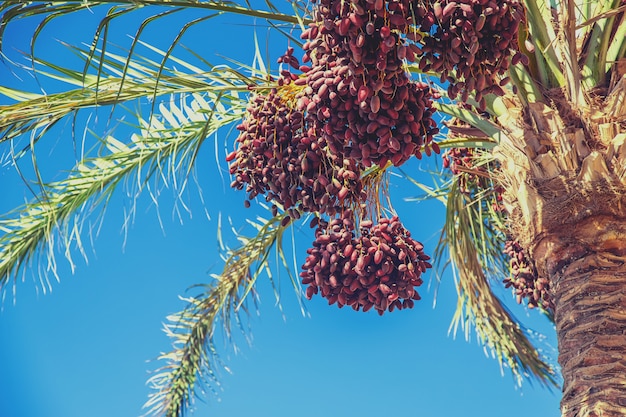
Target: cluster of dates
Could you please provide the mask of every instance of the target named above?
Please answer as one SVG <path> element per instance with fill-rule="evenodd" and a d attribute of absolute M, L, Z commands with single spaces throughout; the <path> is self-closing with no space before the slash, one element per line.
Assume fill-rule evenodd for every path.
<path fill-rule="evenodd" d="M 505 243 L 503 253 L 508 258 L 510 275 L 502 281 L 506 288 L 512 288 L 517 302 L 521 304 L 523 300 L 527 300 L 527 305 L 531 308 L 540 307 L 548 311 L 554 311 L 554 305 L 551 293 L 549 280 L 544 277 L 538 276 L 537 271 L 533 263 L 519 243 L 509 238 Z M 471 148 L 452 148 L 443 152 L 443 165 L 453 173 L 457 178 L 461 192 L 469 194 L 481 189 L 494 188 L 485 182 L 488 169 L 476 165 L 476 151 Z M 495 187 L 495 200 L 492 204 L 494 211 L 505 212 L 502 203 L 502 196 L 503 190 Z"/>
<path fill-rule="evenodd" d="M 551 293 L 549 280 L 547 278 L 538 276 L 537 271 L 534 265 L 527 256 L 523 248 L 516 241 L 510 240 L 506 241 L 504 252 L 510 259 L 510 264 L 511 276 L 505 279 L 504 282 L 506 288 L 512 287 L 518 303 L 522 303 L 522 299 L 526 299 L 529 307 L 532 308 L 540 307 L 549 311 L 554 311 L 554 303 Z"/>
<path fill-rule="evenodd" d="M 522 15 L 518 0 L 410 1 L 406 0 L 313 0 L 313 21 L 302 34 L 304 55 L 299 60 L 291 47 L 278 61 L 283 65 L 273 88 L 255 88 L 242 123 L 238 127 L 237 149 L 227 156 L 233 181 L 231 186 L 247 193 L 246 207 L 259 195 L 287 212 L 283 225 L 307 212 L 313 213 L 318 221 L 315 240 L 301 274 L 309 299 L 315 292 L 340 306 L 349 305 L 356 310 L 366 311 L 375 308 L 379 313 L 413 306 L 413 301 L 419 297 L 415 288 L 421 284 L 420 274 L 430 267 L 421 244 L 413 239 L 396 217 L 375 219 L 367 208 L 376 194 L 364 180 L 366 169 L 373 167 L 383 170 L 389 165 L 400 166 L 410 158 L 440 152 L 433 138 L 439 131 L 434 118 L 433 100 L 440 97 L 425 83 L 412 80 L 407 71 L 407 62 L 419 62 L 420 69 L 439 72 L 450 85 L 450 96 L 474 94 L 483 108 L 486 93 L 502 94 L 499 77 L 510 64 Z"/>
<path fill-rule="evenodd" d="M 405 58 L 413 55 L 403 36 L 413 18 L 409 2 L 397 2 L 357 0 L 321 0 L 317 5 L 314 21 L 302 35 L 305 40 L 303 61 L 311 64 L 305 68 L 306 89 L 298 104 L 300 109 L 306 108 L 314 118 L 313 123 L 324 126 L 320 131 L 322 139 L 332 152 L 359 160 L 366 168 L 373 164 L 385 166 L 389 161 L 398 167 L 414 155 L 419 158 L 423 149 L 430 149 L 433 137 L 439 131 L 433 118 L 432 95 L 429 84 L 411 81 L 405 67 Z"/>
<path fill-rule="evenodd" d="M 296 58 L 292 47 L 278 60 L 284 66 L 274 88 L 256 91 L 251 97 L 244 119 L 238 127 L 237 149 L 227 156 L 233 181 L 231 186 L 247 192 L 246 206 L 259 195 L 279 205 L 288 213 L 287 220 L 300 217 L 303 212 L 314 213 L 318 222 L 315 242 L 303 267 L 302 282 L 307 286 L 307 297 L 318 293 L 339 306 L 350 305 L 356 310 L 367 311 L 373 308 L 380 313 L 411 307 L 419 296 L 415 288 L 422 284 L 421 273 L 431 266 L 421 244 L 412 239 L 397 217 L 378 219 L 374 225 L 365 209 L 374 193 L 366 191 L 362 180 L 364 170 L 375 165 L 384 170 L 388 164 L 399 166 L 413 156 L 421 158 L 422 153 L 440 152 L 432 137 L 439 132 L 433 117 L 432 94 L 429 84 L 411 81 L 405 67 L 405 58 L 414 58 L 415 46 L 408 45 L 403 35 L 413 18 L 410 2 L 323 1 L 315 5 L 314 21 L 301 36 L 306 40 L 302 60 Z M 352 212 L 354 207 L 362 208 L 356 213 Z"/>
<path fill-rule="evenodd" d="M 449 81 L 448 94 L 452 100 L 460 94 L 462 102 L 467 102 L 471 93 L 481 109 L 486 109 L 485 95 L 492 94 L 500 96 L 504 94 L 502 87 L 510 80 L 504 75 L 511 64 L 522 63 L 528 65 L 528 58 L 518 50 L 518 29 L 524 18 L 523 6 L 519 0 L 431 0 L 429 9 L 434 15 L 434 19 L 429 19 L 422 24 L 422 31 L 429 32 L 428 36 L 417 36 L 422 45 L 419 66 L 423 71 L 432 71 L 440 74 L 442 81 Z M 432 26 L 427 25 L 432 21 Z"/>
<path fill-rule="evenodd" d="M 352 213 L 346 211 L 344 215 L 329 222 L 320 221 L 317 226 L 313 247 L 307 250 L 308 256 L 303 266 L 304 271 L 300 274 L 303 284 L 307 285 L 306 296 L 310 299 L 318 292 L 332 304 L 336 303 L 340 308 L 347 305 L 358 311 L 368 311 L 373 308 L 381 315 L 386 311 L 413 307 L 414 301 L 421 299 L 416 288 L 422 284 L 421 274 L 431 267 L 428 255 L 424 254 L 422 244 L 414 240 L 395 215 L 392 219 L 382 218 L 376 225 L 371 221 L 362 221 L 359 225 L 360 233 L 356 236 Z"/>
<path fill-rule="evenodd" d="M 344 206 L 344 201 L 359 198 L 361 193 L 360 170 L 356 161 L 342 158 L 322 150 L 316 137 L 301 128 L 306 125 L 303 112 L 289 108 L 278 94 L 275 88 L 265 95 L 257 94 L 252 97 L 248 107 L 246 117 L 238 127 L 241 132 L 237 139 L 238 148 L 226 157 L 230 164 L 230 172 L 234 177 L 231 187 L 238 189 L 245 189 L 248 194 L 247 207 L 257 195 L 265 195 L 267 200 L 281 204 L 290 214 L 288 218 L 298 218 L 301 211 L 321 212 L 333 215 Z"/>

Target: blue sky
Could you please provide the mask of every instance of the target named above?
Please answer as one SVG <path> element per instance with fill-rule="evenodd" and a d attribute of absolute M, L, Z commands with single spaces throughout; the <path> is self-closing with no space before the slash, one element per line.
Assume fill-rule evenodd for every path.
<path fill-rule="evenodd" d="M 138 199 L 136 216 L 125 239 L 123 211 L 130 203 L 122 188 L 116 193 L 105 214 L 100 233 L 88 249 L 88 263 L 78 257 L 74 274 L 58 251 L 60 282 L 52 281 L 52 293 L 42 293 L 36 264 L 27 270 L 17 281 L 15 302 L 5 299 L 0 317 L 0 417 L 138 417 L 149 392 L 146 381 L 159 353 L 170 349 L 170 342 L 161 329 L 166 316 L 185 308 L 178 295 L 194 295 L 193 284 L 205 283 L 223 266 L 218 256 L 217 218 L 231 216 L 234 227 L 243 227 L 246 217 L 264 213 L 257 207 L 243 209 L 243 194 L 230 190 L 215 163 L 214 142 L 231 144 L 235 137 L 223 131 L 217 139 L 208 140 L 197 161 L 196 172 L 206 205 L 192 186 L 183 198 L 191 213 L 183 213 L 182 223 L 174 213 L 174 191 L 164 190 L 157 210 L 147 194 Z M 503 376 L 496 361 L 486 357 L 473 332 L 470 343 L 447 334 L 456 303 L 456 293 L 451 273 L 444 274 L 434 309 L 435 275 L 428 273 L 416 308 L 379 316 L 330 306 L 318 296 L 306 304 L 308 316 L 302 316 L 284 271 L 279 289 L 282 311 L 277 307 L 273 289 L 263 276 L 259 281 L 260 308 L 248 320 L 252 344 L 235 332 L 236 352 L 230 342 L 218 340 L 218 348 L 231 373 L 220 371 L 221 389 L 196 401 L 197 416 L 377 416 L 395 413 L 410 416 L 527 416 L 529 412 L 548 417 L 558 416 L 559 393 L 526 383 L 519 389 L 506 369 Z M 181 42 L 211 62 L 219 62 L 223 55 L 248 63 L 253 57 L 251 20 L 225 16 L 204 22 L 191 29 Z M 77 69 L 83 68 L 59 41 L 75 44 L 90 42 L 102 10 L 84 13 L 78 18 L 54 21 L 41 34 L 35 50 L 44 58 Z M 402 200 L 419 192 L 406 182 L 392 178 L 391 193 L 394 206 L 411 233 L 432 253 L 443 221 L 443 208 L 438 202 L 407 203 Z M 38 147 L 39 164 L 47 181 L 59 179 L 75 162 L 70 121 L 55 128 Z M 13 166 L 3 164 L 0 168 L 0 212 L 5 212 L 32 197 Z M 141 39 L 157 46 L 167 46 L 187 19 L 202 16 L 193 11 L 181 13 L 148 27 Z M 4 51 L 15 61 L 25 63 L 15 50 L 26 50 L 36 21 L 27 20 L 9 27 L 5 35 Z M 506 290 L 501 290 L 513 311 L 529 326 L 546 335 L 546 346 L 554 359 L 556 342 L 551 325 L 536 313 L 516 306 Z M 147 12 L 142 11 L 114 22 L 110 30 L 113 42 L 125 46 Z M 22 70 L 15 76 L 0 62 L 0 84 L 37 91 L 36 83 Z M 301 265 L 313 236 L 308 226 L 295 226 L 297 264 Z M 286 40 L 274 32 L 267 43 L 272 62 L 286 47 Z M 412 161 L 406 168 L 412 175 L 427 177 L 423 170 L 434 167 Z M 94 130 L 102 129 L 108 113 L 99 109 L 92 121 Z M 29 157 L 19 163 L 27 178 L 33 180 Z M 59 91 L 60 84 L 40 79 L 46 91 Z M 121 126 L 113 134 L 122 140 L 131 131 Z M 9 151 L 7 145 L 2 145 L 2 155 Z"/>

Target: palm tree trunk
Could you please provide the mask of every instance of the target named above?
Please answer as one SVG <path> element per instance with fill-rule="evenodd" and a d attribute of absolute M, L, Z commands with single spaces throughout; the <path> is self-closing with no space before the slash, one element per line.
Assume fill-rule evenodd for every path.
<path fill-rule="evenodd" d="M 499 118 L 500 125 L 506 127 L 507 137 L 499 146 L 505 200 L 511 229 L 522 246 L 528 249 L 539 276 L 548 278 L 555 307 L 554 315 L 559 346 L 559 358 L 563 379 L 562 417 L 626 417 L 626 135 L 623 124 L 604 120 L 623 120 L 623 116 L 595 120 L 578 117 L 562 101 L 551 107 L 541 103 L 530 103 L 526 109 L 518 114 L 512 112 Z M 600 114 L 605 107 L 596 106 L 591 114 Z"/>
<path fill-rule="evenodd" d="M 542 272 L 550 277 L 555 299 L 555 318 L 559 347 L 559 361 L 564 379 L 563 396 L 561 403 L 562 417 L 626 417 L 626 220 L 610 216 L 593 216 L 563 229 L 540 240 L 535 248 L 535 259 Z"/>

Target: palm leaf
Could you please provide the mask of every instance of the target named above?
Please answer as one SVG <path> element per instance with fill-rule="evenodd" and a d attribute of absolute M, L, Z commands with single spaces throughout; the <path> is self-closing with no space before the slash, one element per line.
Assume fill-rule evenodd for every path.
<path fill-rule="evenodd" d="M 54 19 L 65 16 L 85 10 L 92 10 L 100 7 L 111 6 L 99 25 L 92 43 L 92 48 L 96 45 L 102 33 L 104 42 L 106 43 L 106 30 L 109 23 L 114 19 L 124 14 L 138 10 L 151 5 L 157 10 L 153 18 L 164 17 L 163 8 L 174 9 L 196 9 L 215 12 L 236 14 L 295 25 L 303 21 L 301 17 L 281 12 L 279 8 L 266 0 L 269 10 L 259 10 L 248 4 L 243 5 L 230 1 L 162 0 L 108 0 L 90 1 L 82 0 L 49 2 L 45 1 L 31 1 L 9 0 L 0 5 L 0 51 L 2 50 L 5 28 L 13 21 L 34 16 L 41 16 L 42 20 L 34 32 L 31 43 L 31 52 L 32 52 L 38 36 L 46 25 Z"/>
<path fill-rule="evenodd" d="M 257 231 L 257 235 L 252 238 L 238 236 L 241 245 L 235 249 L 227 249 L 224 259 L 225 265 L 221 274 L 213 276 L 214 280 L 213 284 L 204 286 L 205 290 L 199 296 L 185 299 L 189 306 L 179 313 L 169 316 L 165 329 L 166 334 L 173 339 L 173 350 L 159 356 L 159 359 L 168 362 L 149 379 L 149 384 L 153 391 L 145 405 L 149 414 L 170 417 L 181 417 L 192 404 L 196 389 L 201 385 L 219 385 L 215 372 L 215 362 L 219 362 L 214 340 L 217 324 L 221 322 L 226 335 L 230 338 L 233 316 L 239 324 L 240 318 L 238 313 L 248 295 L 252 294 L 256 280 L 263 272 L 271 274 L 269 255 L 274 248 L 285 259 L 282 250 L 282 237 L 286 228 L 281 225 L 285 212 L 268 220 L 259 218 L 256 222 L 250 222 Z"/>
<path fill-rule="evenodd" d="M 455 117 L 469 124 L 484 133 L 491 141 L 490 147 L 492 147 L 499 143 L 503 139 L 504 131 L 499 126 L 471 111 L 456 105 L 441 103 L 434 103 L 435 108 L 448 116 Z M 482 144 L 478 146 L 485 146 Z"/>
<path fill-rule="evenodd" d="M 134 134 L 129 142 L 125 143 L 110 136 L 103 139 L 106 149 L 104 155 L 87 158 L 78 164 L 65 179 L 47 184 L 40 184 L 42 191 L 36 200 L 8 214 L 0 220 L 0 230 L 4 233 L 0 237 L 0 288 L 5 288 L 11 277 L 31 261 L 37 252 L 48 253 L 48 270 L 55 272 L 56 264 L 54 259 L 55 241 L 59 239 L 68 260 L 72 265 L 71 248 L 73 243 L 82 246 L 80 238 L 84 221 L 99 205 L 104 205 L 120 183 L 130 184 L 135 189 L 131 192 L 136 198 L 152 178 L 166 180 L 166 185 L 177 186 L 182 187 L 194 164 L 198 150 L 208 136 L 222 127 L 240 119 L 242 109 L 237 107 L 239 97 L 229 96 L 233 106 L 226 108 L 220 100 L 226 101 L 224 94 L 218 90 L 218 93 L 194 94 L 189 101 L 178 104 L 173 101 L 160 107 L 160 117 L 153 117 L 150 122 L 139 117 L 141 134 Z M 183 176 L 183 180 L 175 179 Z"/>
<path fill-rule="evenodd" d="M 470 329 L 475 328 L 479 340 L 489 348 L 501 364 L 510 368 L 520 382 L 523 376 L 534 378 L 549 386 L 556 386 L 555 371 L 545 358 L 541 357 L 527 336 L 527 332 L 520 323 L 506 308 L 492 291 L 489 282 L 490 278 L 497 277 L 499 281 L 508 275 L 508 261 L 502 251 L 506 238 L 506 225 L 501 213 L 492 209 L 495 195 L 494 184 L 478 187 L 469 194 L 460 191 L 458 175 L 446 181 L 446 176 L 439 175 L 435 189 L 426 187 L 413 180 L 427 195 L 443 202 L 446 207 L 446 219 L 434 258 L 439 260 L 439 266 L 451 266 L 455 273 L 458 295 L 457 307 L 451 327 L 453 333 L 462 328 L 468 338 Z M 462 107 L 438 103 L 437 108 L 443 113 L 466 123 L 468 127 L 457 132 L 452 124 L 445 132 L 446 138 L 439 142 L 441 147 L 477 147 L 473 163 L 476 168 L 483 167 L 487 176 L 495 169 L 494 156 L 492 151 L 496 145 L 510 142 L 506 130 L 494 122 Z M 466 133 L 475 130 L 479 131 L 473 139 Z M 496 111 L 492 106 L 490 113 L 506 112 L 506 108 Z M 524 70 L 518 73 L 531 79 L 529 74 Z M 534 94 L 531 86 L 526 93 Z"/>
<path fill-rule="evenodd" d="M 618 17 L 615 11 L 619 8 L 620 1 L 610 1 L 600 2 L 595 5 L 595 10 L 592 10 L 590 16 L 605 16 L 601 19 L 596 19 L 592 22 L 588 20 L 582 27 L 591 29 L 586 32 L 587 36 L 580 41 L 584 46 L 582 53 L 586 58 L 582 66 L 581 74 L 583 78 L 582 80 L 586 89 L 589 90 L 599 85 L 604 84 L 607 72 L 611 67 L 608 61 L 613 61 L 618 58 L 617 52 L 624 43 L 624 36 L 626 24 L 623 23 L 623 16 Z M 621 30 L 617 29 L 620 33 L 616 33 L 616 23 L 621 23 Z M 610 59 L 608 55 L 610 49 L 611 54 Z M 621 40 L 619 36 L 621 33 Z"/>
<path fill-rule="evenodd" d="M 511 369 L 519 384 L 524 378 L 537 379 L 545 385 L 552 387 L 557 385 L 554 367 L 550 365 L 547 358 L 541 357 L 529 338 L 526 330 L 493 293 L 490 280 L 501 281 L 508 273 L 508 261 L 502 251 L 505 241 L 505 223 L 500 212 L 493 210 L 492 205 L 495 200 L 495 193 L 490 188 L 476 189 L 471 195 L 460 191 L 458 176 L 450 177 L 439 172 L 433 175 L 435 186 L 429 187 L 400 170 L 403 176 L 425 193 L 423 197 L 410 199 L 414 201 L 426 198 L 437 199 L 446 206 L 446 218 L 434 256 L 441 276 L 447 267 L 451 267 L 454 274 L 457 290 L 457 307 L 450 328 L 451 333 L 455 334 L 462 329 L 466 339 L 470 338 L 471 330 L 475 329 L 479 342 L 489 349 L 502 366 Z M 467 137 L 454 139 L 445 139 L 439 143 L 442 148 L 451 147 L 457 144 L 461 147 L 476 147 L 475 168 L 484 167 L 488 173 L 493 163 L 493 155 L 487 150 L 480 151 L 480 145 L 485 143 L 482 137 L 476 143 Z"/>
<path fill-rule="evenodd" d="M 484 214 L 485 206 L 480 201 L 485 196 L 480 196 L 474 201 L 468 200 L 468 196 L 460 192 L 457 183 L 453 182 L 446 201 L 446 221 L 436 254 L 442 260 L 445 248 L 449 254 L 451 263 L 456 272 L 457 280 L 458 302 L 451 329 L 455 334 L 459 327 L 465 331 L 466 338 L 469 337 L 469 330 L 474 327 L 481 342 L 490 348 L 500 363 L 509 367 L 518 380 L 523 376 L 536 378 L 544 384 L 550 386 L 556 386 L 555 371 L 539 354 L 527 336 L 524 329 L 504 306 L 490 288 L 488 275 L 503 276 L 501 249 L 504 243 L 503 236 L 498 227 L 485 222 L 485 218 L 493 218 L 493 214 Z"/>
<path fill-rule="evenodd" d="M 557 38 L 552 22 L 552 14 L 550 2 L 545 0 L 524 0 L 526 8 L 528 26 L 527 30 L 532 36 L 533 42 L 537 48 L 536 52 L 541 55 L 541 60 L 537 62 L 541 65 L 543 71 L 549 73 L 548 77 L 546 87 L 561 86 L 565 84 L 565 78 L 560 63 L 558 45 L 554 42 Z"/>
<path fill-rule="evenodd" d="M 18 101 L 14 104 L 0 106 L 0 143 L 34 132 L 39 137 L 38 133 L 77 111 L 83 109 L 106 106 L 114 106 L 131 101 L 147 98 L 155 102 L 158 97 L 174 94 L 188 93 L 246 91 L 247 85 L 253 82 L 251 78 L 227 66 L 213 67 L 206 71 L 186 63 L 187 73 L 168 67 L 161 63 L 135 53 L 134 61 L 128 62 L 126 55 L 109 52 L 101 57 L 101 62 L 91 61 L 98 69 L 98 75 L 86 74 L 39 59 L 34 60 L 41 68 L 36 69 L 38 74 L 79 87 L 59 93 L 51 94 L 34 94 L 7 87 L 0 86 L 0 93 Z M 142 43 L 146 48 L 177 63 L 183 62 L 175 57 L 147 44 Z M 87 60 L 90 52 L 86 49 L 71 47 L 80 56 Z M 227 95 L 221 98 L 228 106 Z"/>

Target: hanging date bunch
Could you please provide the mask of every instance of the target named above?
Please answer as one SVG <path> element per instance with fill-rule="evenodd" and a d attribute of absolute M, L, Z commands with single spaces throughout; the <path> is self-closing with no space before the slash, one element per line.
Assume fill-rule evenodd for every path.
<path fill-rule="evenodd" d="M 510 277 L 505 279 L 504 282 L 506 288 L 513 287 L 517 302 L 521 304 L 523 299 L 526 299 L 529 307 L 532 308 L 540 307 L 550 312 L 554 312 L 554 304 L 549 282 L 546 278 L 538 277 L 536 268 L 517 241 L 507 240 L 505 245 L 504 252 L 510 259 Z"/>
<path fill-rule="evenodd" d="M 460 191 L 465 194 L 469 194 L 476 189 L 483 189 L 487 186 L 486 182 L 487 178 L 485 177 L 487 173 L 486 167 L 478 165 L 476 159 L 476 150 L 472 148 L 450 148 L 442 154 L 443 167 L 450 170 L 452 174 L 456 175 Z"/>
<path fill-rule="evenodd" d="M 381 218 L 376 225 L 371 220 L 361 221 L 356 234 L 352 212 L 348 210 L 329 223 L 323 219 L 318 222 L 313 247 L 307 250 L 308 256 L 303 266 L 304 271 L 300 274 L 303 284 L 308 285 L 305 296 L 309 299 L 319 292 L 331 305 L 336 303 L 339 308 L 347 305 L 358 311 L 366 312 L 373 308 L 381 315 L 386 311 L 414 307 L 414 300 L 420 299 L 417 289 L 422 283 L 421 274 L 432 265 L 427 261 L 431 258 L 423 253 L 423 245 L 411 238 L 410 232 L 405 229 L 396 215 L 391 218 Z"/>
<path fill-rule="evenodd" d="M 413 239 L 390 207 L 381 211 L 381 186 L 374 172 L 384 173 L 389 165 L 400 166 L 410 158 L 439 152 L 439 147 L 432 139 L 440 131 L 434 119 L 433 99 L 438 98 L 427 83 L 411 81 L 407 68 L 407 61 L 415 61 L 421 52 L 415 44 L 408 41 L 406 34 L 421 26 L 421 20 L 434 21 L 434 13 L 428 9 L 428 4 L 407 1 L 359 0 L 323 0 L 315 4 L 314 21 L 302 35 L 304 55 L 299 60 L 291 47 L 278 61 L 281 65 L 280 75 L 270 88 L 251 86 L 252 94 L 244 119 L 238 127 L 237 149 L 227 156 L 234 179 L 232 187 L 247 191 L 246 207 L 259 195 L 274 203 L 273 210 L 276 216 L 279 204 L 287 213 L 283 225 L 307 212 L 315 214 L 315 240 L 302 269 L 301 277 L 308 297 L 319 294 L 340 307 L 347 305 L 358 311 L 375 310 L 380 313 L 412 307 L 420 297 L 416 289 L 422 284 L 421 276 L 431 265 L 421 243 Z"/>
<path fill-rule="evenodd" d="M 301 35 L 305 40 L 303 61 L 312 63 L 307 74 L 307 87 L 301 101 L 301 108 L 306 107 L 321 126 L 321 136 L 331 151 L 356 160 L 368 167 L 374 164 L 385 166 L 389 161 L 398 167 L 414 155 L 421 158 L 421 151 L 439 150 L 432 140 L 438 129 L 433 117 L 432 94 L 429 85 L 411 81 L 405 69 L 405 60 L 411 50 L 401 35 L 413 19 L 410 2 L 352 1 L 331 0 L 319 2 L 314 15 L 317 20 Z"/>
<path fill-rule="evenodd" d="M 283 206 L 295 218 L 302 210 L 333 215 L 361 198 L 360 176 L 363 168 L 374 164 L 384 167 L 390 162 L 398 167 L 412 156 L 420 157 L 423 151 L 430 155 L 432 150 L 439 152 L 438 146 L 432 140 L 438 129 L 433 119 L 432 94 L 428 84 L 411 82 L 403 66 L 405 57 L 413 52 L 401 35 L 412 23 L 415 13 L 410 2 L 358 1 L 349 2 L 332 0 L 317 4 L 314 15 L 316 20 L 302 36 L 306 41 L 302 66 L 291 48 L 278 60 L 289 67 L 282 70 L 275 88 L 268 92 L 259 91 L 253 94 L 243 123 L 237 127 L 241 132 L 237 142 L 238 148 L 228 156 L 234 188 L 245 189 L 248 194 L 247 207 L 255 197 L 260 195 Z M 424 6 L 419 6 L 424 14 Z"/>
<path fill-rule="evenodd" d="M 235 178 L 231 184 L 232 188 L 241 189 L 245 187 L 248 194 L 247 207 L 257 195 L 268 194 L 269 198 L 275 200 L 287 208 L 293 207 L 295 199 L 293 193 L 297 190 L 292 186 L 299 172 L 294 172 L 298 166 L 298 147 L 301 141 L 298 130 L 303 124 L 303 113 L 291 112 L 274 88 L 266 94 L 254 94 L 251 98 L 247 108 L 247 116 L 237 128 L 241 133 L 237 139 L 238 149 L 230 154 L 227 158 L 230 163 L 230 172 Z"/>
<path fill-rule="evenodd" d="M 452 100 L 459 95 L 465 103 L 472 93 L 481 110 L 486 108 L 485 96 L 490 93 L 500 96 L 504 94 L 502 87 L 508 83 L 508 78 L 504 75 L 510 65 L 519 62 L 528 63 L 528 58 L 518 50 L 518 29 L 523 20 L 523 7 L 518 0 L 429 0 L 429 8 L 435 17 L 433 26 L 423 25 L 422 29 L 427 32 L 427 36 L 418 36 L 418 40 L 422 43 L 419 65 L 420 69 L 440 74 L 442 81 L 449 81 L 448 94 Z"/>
<path fill-rule="evenodd" d="M 244 205 L 250 207 L 250 201 L 259 195 L 265 195 L 265 199 L 280 204 L 289 214 L 288 219 L 300 218 L 300 212 L 320 212 L 332 215 L 351 201 L 359 198 L 361 191 L 359 178 L 360 170 L 355 161 L 342 159 L 325 151 L 319 144 L 315 132 L 306 128 L 306 118 L 304 113 L 293 108 L 293 104 L 280 95 L 276 87 L 267 92 L 254 93 L 251 98 L 244 121 L 236 128 L 241 132 L 237 139 L 237 149 L 227 156 L 230 166 L 230 172 L 235 178 L 231 185 L 235 189 L 245 189 L 249 196 Z M 281 85 L 288 85 L 290 78 L 281 77 L 277 82 Z"/>

